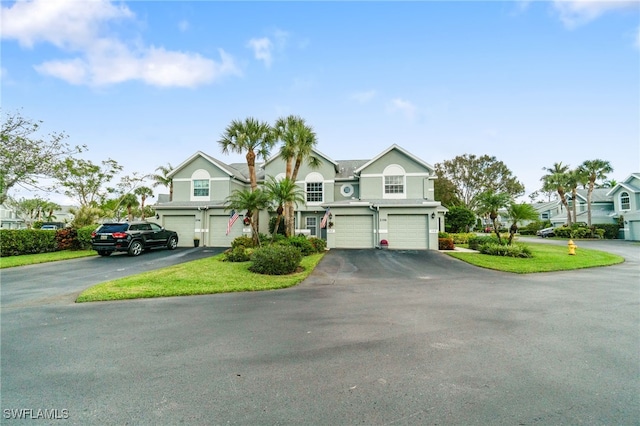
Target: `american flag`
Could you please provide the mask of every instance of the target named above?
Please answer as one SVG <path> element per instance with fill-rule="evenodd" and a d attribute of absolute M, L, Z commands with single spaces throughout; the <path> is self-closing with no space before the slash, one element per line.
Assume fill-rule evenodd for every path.
<path fill-rule="evenodd" d="M 226 234 L 227 235 L 229 235 L 230 232 L 232 227 L 235 222 L 239 217 L 239 215 L 236 210 L 232 210 L 230 215 L 227 227 Z"/>
<path fill-rule="evenodd" d="M 320 227 L 323 228 L 325 228 L 328 220 L 329 218 L 330 213 L 330 209 L 327 209 L 321 221 Z"/>

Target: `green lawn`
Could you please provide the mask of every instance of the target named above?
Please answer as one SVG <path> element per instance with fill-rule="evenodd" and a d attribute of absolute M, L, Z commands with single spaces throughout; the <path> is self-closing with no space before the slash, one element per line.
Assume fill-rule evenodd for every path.
<path fill-rule="evenodd" d="M 522 274 L 527 273 L 560 271 L 612 265 L 624 262 L 624 257 L 596 250 L 580 248 L 576 249 L 576 255 L 568 255 L 568 247 L 531 243 L 526 243 L 533 254 L 533 258 L 525 259 L 485 255 L 478 253 L 446 252 L 451 256 L 480 267 L 502 271 Z"/>
<path fill-rule="evenodd" d="M 230 292 L 257 291 L 279 289 L 293 286 L 304 280 L 313 270 L 325 254 L 322 253 L 304 257 L 301 263 L 302 271 L 294 274 L 281 276 L 272 276 L 256 274 L 249 271 L 250 262 L 235 263 L 222 261 L 223 254 L 212 257 L 194 261 L 99 284 L 82 292 L 76 301 L 81 302 L 176 296 L 197 295 Z"/>
<path fill-rule="evenodd" d="M 0 260 L 0 268 L 6 268 L 29 265 L 71 259 L 98 255 L 97 252 L 93 250 L 78 250 L 76 251 L 68 250 L 46 253 L 15 256 L 1 257 Z"/>

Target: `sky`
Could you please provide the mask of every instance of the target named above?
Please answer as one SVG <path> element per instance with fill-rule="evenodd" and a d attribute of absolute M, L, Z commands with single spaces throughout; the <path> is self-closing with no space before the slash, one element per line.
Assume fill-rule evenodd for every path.
<path fill-rule="evenodd" d="M 124 174 L 147 174 L 168 163 L 175 167 L 199 150 L 228 163 L 245 162 L 243 155 L 223 155 L 217 142 L 231 120 L 251 117 L 274 124 L 277 118 L 293 114 L 303 117 L 317 134 L 318 150 L 335 160 L 371 159 L 395 143 L 431 165 L 466 154 L 496 156 L 525 185 L 526 195 L 540 188 L 544 169 L 558 162 L 575 167 L 586 160 L 605 159 L 615 168 L 609 177 L 620 182 L 631 173 L 640 171 L 640 1 L 545 1 L 279 2 L 51 0 L 1 1 L 1 104 L 3 113 L 18 111 L 25 117 L 42 122 L 43 133 L 66 132 L 70 145 L 88 145 L 81 157 L 98 163 L 111 157 L 124 167 Z M 70 201 L 56 193 L 36 194 L 62 204 Z M 30 197 L 35 194 L 12 191 L 9 195 Z"/>

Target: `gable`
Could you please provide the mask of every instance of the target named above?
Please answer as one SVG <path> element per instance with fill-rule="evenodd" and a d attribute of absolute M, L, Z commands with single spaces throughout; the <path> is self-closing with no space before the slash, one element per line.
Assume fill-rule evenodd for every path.
<path fill-rule="evenodd" d="M 359 168 L 354 173 L 360 175 L 382 174 L 388 166 L 395 165 L 402 168 L 406 174 L 418 174 L 430 176 L 434 174 L 434 167 L 428 164 L 396 145 L 393 145 L 382 153 Z"/>
<path fill-rule="evenodd" d="M 246 177 L 239 171 L 230 166 L 219 161 L 208 155 L 198 151 L 174 169 L 168 176 L 175 181 L 183 179 L 191 179 L 194 173 L 199 170 L 203 170 L 207 172 L 211 178 L 233 178 L 238 179 L 244 182 L 247 182 Z"/>

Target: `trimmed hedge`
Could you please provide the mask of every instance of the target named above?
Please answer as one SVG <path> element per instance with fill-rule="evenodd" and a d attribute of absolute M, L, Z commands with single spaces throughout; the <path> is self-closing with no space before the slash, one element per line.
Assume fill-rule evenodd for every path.
<path fill-rule="evenodd" d="M 468 244 L 470 249 L 475 250 L 479 250 L 482 245 L 487 244 L 498 244 L 497 236 L 493 235 L 487 235 L 483 236 L 473 236 L 468 239 Z"/>
<path fill-rule="evenodd" d="M 272 245 L 259 248 L 254 251 L 251 257 L 252 264 L 249 268 L 251 272 L 268 275 L 285 275 L 295 272 L 299 265 L 303 257 L 301 251 L 296 247 L 284 245 Z"/>
<path fill-rule="evenodd" d="M 239 245 L 229 249 L 224 252 L 224 260 L 230 262 L 245 262 L 250 260 L 251 254 L 250 249 L 245 248 L 244 246 Z"/>
<path fill-rule="evenodd" d="M 617 239 L 618 237 L 618 233 L 620 228 L 619 224 L 595 224 L 596 231 L 596 233 L 598 229 L 600 229 L 604 231 L 603 237 L 606 239 Z"/>
<path fill-rule="evenodd" d="M 439 238 L 438 240 L 438 244 L 439 250 L 454 250 L 455 247 L 453 238 Z"/>
<path fill-rule="evenodd" d="M 521 258 L 529 258 L 533 257 L 531 252 L 529 248 L 523 245 L 517 244 L 508 245 L 504 245 L 497 243 L 486 243 L 481 245 L 479 249 L 480 253 L 489 255 L 510 257 Z"/>
<path fill-rule="evenodd" d="M 58 250 L 58 244 L 56 240 L 57 231 L 49 230 L 40 230 L 28 229 L 16 230 L 2 229 L 0 232 L 0 256 L 4 257 L 17 255 L 53 252 Z"/>

